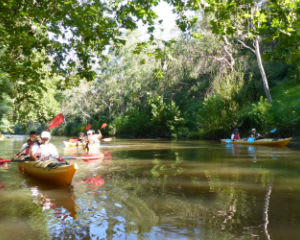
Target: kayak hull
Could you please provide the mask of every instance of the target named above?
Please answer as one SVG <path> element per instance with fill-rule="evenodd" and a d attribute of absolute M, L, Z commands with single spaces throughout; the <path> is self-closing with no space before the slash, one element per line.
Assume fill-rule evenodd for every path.
<path fill-rule="evenodd" d="M 67 186 L 71 184 L 73 177 L 75 173 L 78 168 L 76 163 L 68 165 L 62 165 L 55 168 L 45 167 L 47 168 L 38 167 L 35 161 L 30 161 L 26 162 L 19 162 L 18 164 L 19 170 L 23 173 L 46 182 L 62 186 Z"/>
<path fill-rule="evenodd" d="M 64 141 L 64 146 L 68 148 L 75 147 L 83 147 L 84 145 L 80 142 L 76 142 Z"/>
<path fill-rule="evenodd" d="M 86 149 L 86 145 L 80 142 L 75 142 L 77 143 L 66 141 L 64 141 L 64 146 L 67 148 L 81 147 L 82 148 L 85 150 Z M 100 142 L 99 144 L 90 144 L 88 145 L 89 149 L 96 149 L 100 148 L 101 144 L 100 146 Z"/>
<path fill-rule="evenodd" d="M 269 139 L 265 139 L 255 140 L 255 141 L 250 143 L 246 140 L 238 140 L 230 142 L 229 144 L 238 144 L 253 145 L 271 146 L 276 146 L 280 147 L 285 146 L 293 139 L 291 138 L 283 138 L 277 139 L 267 138 Z M 227 139 L 221 139 L 221 143 L 226 143 L 228 144 L 225 140 Z"/>

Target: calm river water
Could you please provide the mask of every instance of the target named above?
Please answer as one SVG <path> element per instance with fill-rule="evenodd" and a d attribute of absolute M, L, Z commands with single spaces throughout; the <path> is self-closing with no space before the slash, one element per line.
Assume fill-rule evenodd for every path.
<path fill-rule="evenodd" d="M 142 139 L 134 140 L 116 139 L 100 148 L 103 159 L 98 161 L 73 160 L 80 166 L 74 177 L 72 186 L 61 188 L 43 183 L 22 175 L 18 170 L 16 162 L 0 167 L 0 240 L 55 239 L 163 239 L 239 240 L 248 239 L 300 240 L 300 166 L 299 145 L 292 144 L 285 148 L 257 147 L 242 145 L 227 145 L 209 141 L 188 141 L 146 140 Z M 0 158 L 8 159 L 19 150 L 25 138 L 21 136 L 15 136 L 0 142 Z M 53 137 L 52 141 L 58 148 L 61 156 L 78 156 L 86 154 L 80 149 L 64 149 L 63 144 L 64 138 Z"/>

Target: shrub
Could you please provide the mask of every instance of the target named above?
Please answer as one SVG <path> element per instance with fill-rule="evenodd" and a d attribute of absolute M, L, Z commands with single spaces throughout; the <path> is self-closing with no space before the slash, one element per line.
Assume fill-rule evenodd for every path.
<path fill-rule="evenodd" d="M 165 137 L 171 137 L 178 138 L 178 130 L 183 126 L 184 120 L 181 115 L 179 108 L 173 100 L 169 103 L 164 101 L 163 97 L 157 95 L 153 97 L 149 97 L 148 102 L 151 108 L 151 115 L 152 113 L 151 122 L 152 132 L 154 136 Z M 184 134 L 185 130 L 181 129 L 182 133 L 180 134 Z"/>

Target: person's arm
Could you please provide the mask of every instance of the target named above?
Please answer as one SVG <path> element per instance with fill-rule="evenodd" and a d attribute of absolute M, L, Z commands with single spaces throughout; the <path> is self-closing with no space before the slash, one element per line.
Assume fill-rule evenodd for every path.
<path fill-rule="evenodd" d="M 24 143 L 19 151 L 14 157 L 15 158 L 16 158 L 20 157 L 23 152 L 25 151 L 28 146 L 28 143 Z"/>
<path fill-rule="evenodd" d="M 260 135 L 262 134 L 257 133 L 257 137 L 256 135 L 255 139 L 261 139 L 265 136 Z"/>
<path fill-rule="evenodd" d="M 35 161 L 36 161 L 38 160 L 39 146 L 40 145 L 37 144 L 33 145 L 31 150 L 30 153 L 30 158 Z"/>
<path fill-rule="evenodd" d="M 101 140 L 103 136 L 100 129 L 98 131 L 98 139 Z"/>
<path fill-rule="evenodd" d="M 56 147 L 52 144 L 51 145 L 51 157 L 55 158 L 56 160 L 59 156 L 59 154 Z"/>
<path fill-rule="evenodd" d="M 231 140 L 234 140 L 234 134 L 231 135 Z"/>

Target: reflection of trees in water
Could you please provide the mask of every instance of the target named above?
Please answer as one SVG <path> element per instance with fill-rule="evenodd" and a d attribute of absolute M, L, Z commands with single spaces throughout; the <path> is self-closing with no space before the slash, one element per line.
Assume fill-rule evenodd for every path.
<path fill-rule="evenodd" d="M 0 192 L 0 214 L 1 218 L 0 231 L 0 239 L 42 239 L 49 239 L 47 228 L 47 219 L 44 214 L 40 205 L 33 202 L 31 194 L 28 189 L 21 189 L 14 185 L 12 188 L 8 187 Z"/>
<path fill-rule="evenodd" d="M 168 235 L 173 233 L 178 237 L 200 239 L 263 239 L 269 234 L 271 240 L 272 233 L 269 229 L 268 215 L 273 213 L 269 207 L 273 204 L 271 193 L 268 189 L 271 177 L 270 171 L 266 169 L 243 168 L 203 162 L 183 162 L 182 152 L 173 152 L 174 161 L 163 161 L 158 158 L 147 161 L 119 160 L 113 161 L 108 165 L 98 169 L 91 169 L 88 173 L 84 170 L 76 176 L 75 193 L 77 197 L 76 202 L 80 211 L 77 215 L 77 219 L 69 218 L 63 221 L 49 214 L 48 222 L 51 239 L 114 239 L 134 238 L 143 239 L 156 231 L 167 239 L 173 239 Z M 86 185 L 92 182 L 90 178 L 93 174 L 92 180 L 105 180 L 105 184 L 96 184 L 91 189 Z"/>
<path fill-rule="evenodd" d="M 270 172 L 266 170 L 242 169 L 227 168 L 213 169 L 212 166 L 198 164 L 196 165 L 184 163 L 179 157 L 174 162 L 166 161 L 161 161 L 157 159 L 139 164 L 134 161 L 123 162 L 118 164 L 119 168 L 107 169 L 105 174 L 109 175 L 111 179 L 110 183 L 115 187 L 122 190 L 123 194 L 137 197 L 145 202 L 147 209 L 151 209 L 158 218 L 158 225 L 163 229 L 171 231 L 174 227 L 179 229 L 188 228 L 190 233 L 194 232 L 195 228 L 202 230 L 200 235 L 204 234 L 207 239 L 220 238 L 222 235 L 227 237 L 221 239 L 235 239 L 238 235 L 240 239 L 251 239 L 260 236 L 263 229 L 264 221 L 258 221 L 265 216 L 265 191 L 270 181 Z M 209 229 L 214 229 L 215 233 L 212 234 Z"/>

